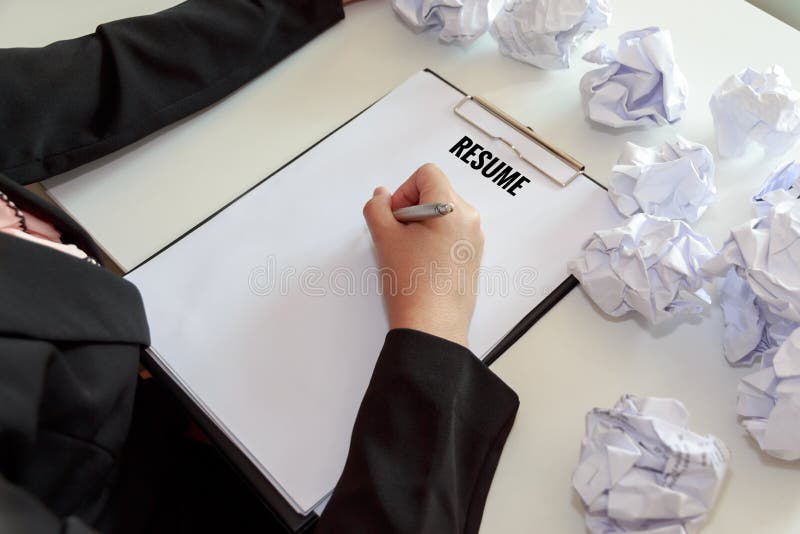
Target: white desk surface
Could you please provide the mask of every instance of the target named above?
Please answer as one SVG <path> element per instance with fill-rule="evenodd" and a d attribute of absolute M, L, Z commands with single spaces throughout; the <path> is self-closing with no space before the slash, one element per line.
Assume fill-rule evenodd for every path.
<path fill-rule="evenodd" d="M 741 0 L 615 0 L 611 28 L 593 36 L 582 50 L 602 40 L 615 44 L 618 33 L 656 24 L 672 30 L 678 62 L 691 84 L 687 117 L 670 127 L 618 132 L 588 124 L 581 111 L 577 80 L 593 66 L 577 58 L 569 71 L 543 71 L 500 56 L 488 34 L 467 49 L 439 44 L 433 32 L 416 36 L 397 20 L 386 1 L 369 0 L 346 7 L 346 20 L 220 104 L 100 161 L 48 181 L 47 188 L 125 269 L 132 267 L 420 69 L 429 67 L 470 93 L 483 95 L 586 163 L 590 175 L 604 182 L 626 139 L 654 145 L 678 133 L 714 148 L 713 126 L 707 103 L 712 90 L 727 76 L 749 65 L 759 69 L 778 62 L 800 86 L 800 33 Z M 650 328 L 635 319 L 611 320 L 598 313 L 579 289 L 560 303 L 492 367 L 519 393 L 522 405 L 499 465 L 485 511 L 481 532 L 491 534 L 524 532 L 575 533 L 584 531 L 580 504 L 569 483 L 577 460 L 585 413 L 594 406 L 611 406 L 622 393 L 678 397 L 692 412 L 692 429 L 721 437 L 732 451 L 729 475 L 704 533 L 800 532 L 800 463 L 783 463 L 761 454 L 735 420 L 736 382 L 749 371 L 727 367 L 721 352 L 722 319 L 717 307 L 698 317 Z M 98 0 L 5 0 L 0 6 L 0 46 L 36 46 L 90 32 L 101 21 L 155 11 L 177 3 L 173 0 L 116 1 Z M 752 217 L 749 197 L 778 161 L 764 159 L 757 149 L 740 159 L 718 161 L 717 182 L 722 202 L 709 210 L 697 227 L 720 245 L 730 227 Z"/>

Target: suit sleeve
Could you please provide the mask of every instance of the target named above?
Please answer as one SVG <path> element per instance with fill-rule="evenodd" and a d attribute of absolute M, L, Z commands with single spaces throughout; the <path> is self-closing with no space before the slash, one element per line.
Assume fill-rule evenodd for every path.
<path fill-rule="evenodd" d="M 76 517 L 58 518 L 37 499 L 22 489 L 9 483 L 0 474 L 0 532 L 24 534 L 95 534 L 97 533 Z"/>
<path fill-rule="evenodd" d="M 128 430 L 133 407 L 140 351 L 150 340 L 140 294 L 132 284 L 99 267 L 44 246 L 0 233 L 0 376 L 0 534 L 75 534 L 88 532 L 102 514 L 114 488 L 119 461 Z"/>
<path fill-rule="evenodd" d="M 0 171 L 21 184 L 27 184 L 61 173 L 110 153 L 223 98 L 305 44 L 344 16 L 341 0 L 191 0 L 155 14 L 131 18 L 100 25 L 93 34 L 39 48 L 0 48 Z"/>
<path fill-rule="evenodd" d="M 343 472 L 314 534 L 356 533 L 478 533 L 486 497 L 507 436 L 513 424 L 519 402 L 515 393 L 496 376 L 466 348 L 443 339 L 413 330 L 393 330 L 388 333 L 354 426 L 349 453 Z"/>
<path fill-rule="evenodd" d="M 42 419 L 53 418 L 49 413 L 43 413 L 43 405 L 47 405 L 47 378 L 64 365 L 55 349 L 42 341 L 34 340 L 21 340 L 0 336 L 0 434 L 0 532 L 26 534 L 89 534 L 93 532 L 84 522 L 72 515 L 58 516 L 42 498 L 23 486 L 22 482 L 35 487 L 42 477 L 32 481 L 27 459 L 38 456 L 37 437 L 43 441 L 50 436 L 49 429 L 39 428 Z M 100 396 L 97 388 L 86 387 L 87 397 Z M 58 472 L 59 462 L 55 459 L 52 465 L 54 475 Z M 69 376 L 62 374 L 58 377 L 64 382 L 68 382 Z M 73 406 L 68 403 L 64 403 L 67 414 Z M 65 456 L 74 451 L 64 450 Z M 50 466 L 41 465 L 46 469 Z"/>

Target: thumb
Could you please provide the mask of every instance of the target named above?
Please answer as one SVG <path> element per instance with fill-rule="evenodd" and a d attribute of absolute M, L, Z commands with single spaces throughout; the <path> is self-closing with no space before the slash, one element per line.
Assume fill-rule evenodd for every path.
<path fill-rule="evenodd" d="M 400 224 L 395 218 L 392 212 L 392 197 L 389 190 L 382 186 L 375 189 L 373 196 L 365 205 L 363 209 L 363 214 L 369 229 L 373 237 L 378 233 L 393 226 Z"/>

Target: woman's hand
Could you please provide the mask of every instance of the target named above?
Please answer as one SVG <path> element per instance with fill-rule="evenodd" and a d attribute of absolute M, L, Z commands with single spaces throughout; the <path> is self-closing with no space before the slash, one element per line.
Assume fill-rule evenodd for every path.
<path fill-rule="evenodd" d="M 390 328 L 409 328 L 429 333 L 466 346 L 468 329 L 475 306 L 477 274 L 484 243 L 478 212 L 454 192 L 447 177 L 435 165 L 427 164 L 421 167 L 393 194 L 383 187 L 377 188 L 363 211 L 377 251 L 383 290 Z M 451 214 L 419 222 L 399 223 L 392 214 L 393 210 L 408 206 L 433 202 L 450 202 L 456 207 Z"/>

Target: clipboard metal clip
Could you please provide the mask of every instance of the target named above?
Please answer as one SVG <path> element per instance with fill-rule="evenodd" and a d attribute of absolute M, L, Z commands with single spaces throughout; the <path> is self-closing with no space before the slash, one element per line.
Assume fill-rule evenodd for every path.
<path fill-rule="evenodd" d="M 531 129 L 520 123 L 512 117 L 482 98 L 477 96 L 465 95 L 453 109 L 458 116 L 490 138 L 501 142 L 508 146 L 517 156 L 545 176 L 562 186 L 566 186 L 584 171 L 585 166 L 573 157 L 542 139 Z M 486 111 L 507 124 L 529 139 L 555 156 L 576 172 L 564 179 L 554 176 L 543 169 L 533 161 L 529 159 L 512 143 L 503 137 L 491 133 L 468 117 L 461 109 L 468 101 L 473 101 Z"/>

